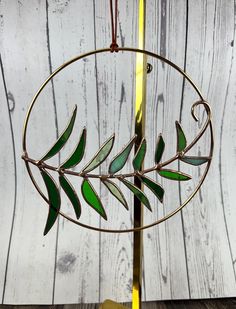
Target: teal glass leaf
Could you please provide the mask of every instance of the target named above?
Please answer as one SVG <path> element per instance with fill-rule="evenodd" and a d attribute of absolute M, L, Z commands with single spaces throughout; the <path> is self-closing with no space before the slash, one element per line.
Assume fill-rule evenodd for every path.
<path fill-rule="evenodd" d="M 56 142 L 50 149 L 42 158 L 41 161 L 45 161 L 52 157 L 59 152 L 64 145 L 65 145 L 69 138 L 72 132 L 76 116 L 77 111 L 77 107 L 76 104 L 70 120 L 67 126 Z"/>
<path fill-rule="evenodd" d="M 114 197 L 115 196 L 120 202 L 120 203 L 124 205 L 124 206 L 128 211 L 128 206 L 124 196 L 120 189 L 119 188 L 116 184 L 109 180 L 103 180 L 103 182 L 108 189 Z"/>
<path fill-rule="evenodd" d="M 177 152 L 181 152 L 182 151 L 186 148 L 187 142 L 185 135 L 181 126 L 179 122 L 177 120 L 176 122 L 177 138 Z"/>
<path fill-rule="evenodd" d="M 151 211 L 152 211 L 149 201 L 146 195 L 137 187 L 133 184 L 127 180 L 125 179 L 121 179 L 120 177 L 120 179 L 124 184 L 124 185 L 128 187 L 139 200 Z"/>
<path fill-rule="evenodd" d="M 155 194 L 161 203 L 163 202 L 164 190 L 161 185 L 156 183 L 156 182 L 145 176 L 140 176 L 141 181 Z"/>
<path fill-rule="evenodd" d="M 135 135 L 124 148 L 124 149 L 113 158 L 109 166 L 109 173 L 112 174 L 116 173 L 117 172 L 122 169 L 126 162 L 133 146 L 136 138 L 136 135 Z"/>
<path fill-rule="evenodd" d="M 209 161 L 209 157 L 205 157 L 189 156 L 183 156 L 185 157 L 181 157 L 180 160 L 188 164 L 195 165 L 193 166 L 198 166 L 205 163 Z"/>
<path fill-rule="evenodd" d="M 63 175 L 60 175 L 59 177 L 59 181 L 61 186 L 69 199 L 74 209 L 76 216 L 76 217 L 78 220 L 81 214 L 81 205 L 78 197 L 73 187 L 70 183 L 68 179 Z"/>
<path fill-rule="evenodd" d="M 81 135 L 78 143 L 75 149 L 69 158 L 63 163 L 62 162 L 61 168 L 66 169 L 68 169 L 75 166 L 80 163 L 84 155 L 85 148 L 86 142 L 86 129 L 84 128 Z"/>
<path fill-rule="evenodd" d="M 112 149 L 114 142 L 115 135 L 113 134 L 100 148 L 98 152 L 95 155 L 83 169 L 82 171 L 87 173 L 91 171 L 101 164 L 107 157 L 110 153 Z"/>
<path fill-rule="evenodd" d="M 146 140 L 143 138 L 137 151 L 133 160 L 133 166 L 136 171 L 140 171 L 142 167 L 143 162 L 146 152 Z"/>
<path fill-rule="evenodd" d="M 187 174 L 177 171 L 166 169 L 161 169 L 163 170 L 158 170 L 159 175 L 163 177 L 171 180 L 182 181 L 186 181 L 192 178 L 191 177 L 191 176 Z"/>
<path fill-rule="evenodd" d="M 164 151 L 165 145 L 162 135 L 160 134 L 158 138 L 155 152 L 155 163 L 158 164 L 160 162 Z"/>
<path fill-rule="evenodd" d="M 96 211 L 106 220 L 107 220 L 107 217 L 101 201 L 92 185 L 88 179 L 84 179 L 81 187 L 82 194 L 86 202 Z"/>
<path fill-rule="evenodd" d="M 41 172 L 43 179 L 47 189 L 49 204 L 49 210 L 46 225 L 44 231 L 44 235 L 46 235 L 50 230 L 54 224 L 57 218 L 60 208 L 61 204 L 61 200 L 59 190 L 55 182 L 49 173 L 42 169 Z"/>

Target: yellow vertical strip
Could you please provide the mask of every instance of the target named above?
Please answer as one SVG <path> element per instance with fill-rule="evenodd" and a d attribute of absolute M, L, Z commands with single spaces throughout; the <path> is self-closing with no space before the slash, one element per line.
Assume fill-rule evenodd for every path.
<path fill-rule="evenodd" d="M 136 57 L 136 91 L 135 114 L 135 133 L 137 136 L 136 151 L 144 135 L 145 125 L 145 118 L 146 96 L 146 70 L 147 66 L 146 55 L 137 52 Z M 141 298 L 142 270 L 142 231 L 134 233 L 133 244 L 133 278 L 132 301 L 132 309 L 141 309 Z M 145 0 L 139 0 L 138 15 L 138 49 L 144 49 L 145 41 Z M 142 225 L 143 217 L 143 206 L 139 200 L 134 196 L 134 227 L 139 227 Z M 142 189 L 143 189 L 142 185 L 139 179 L 135 177 L 134 181 L 135 185 Z"/>

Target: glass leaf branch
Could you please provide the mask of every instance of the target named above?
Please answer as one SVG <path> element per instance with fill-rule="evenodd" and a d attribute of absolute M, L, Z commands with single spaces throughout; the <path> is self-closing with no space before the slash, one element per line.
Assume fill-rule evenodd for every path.
<path fill-rule="evenodd" d="M 133 136 L 120 152 L 112 159 L 109 165 L 107 174 L 95 174 L 89 173 L 101 165 L 108 157 L 113 149 L 115 138 L 115 134 L 108 138 L 84 167 L 79 172 L 70 169 L 79 165 L 85 155 L 86 143 L 86 128 L 83 129 L 78 142 L 74 150 L 68 158 L 57 168 L 44 162 L 56 155 L 66 144 L 73 130 L 77 111 L 76 105 L 71 117 L 65 129 L 55 143 L 40 160 L 35 160 L 28 157 L 26 152 L 22 157 L 24 160 L 35 165 L 39 168 L 47 190 L 49 205 L 49 211 L 44 233 L 45 236 L 55 223 L 61 206 L 61 193 L 55 181 L 48 171 L 54 171 L 58 173 L 59 183 L 65 194 L 69 200 L 74 210 L 76 218 L 79 219 L 81 215 L 82 205 L 78 196 L 73 186 L 66 177 L 66 174 L 81 177 L 82 179 L 81 191 L 84 201 L 103 218 L 107 221 L 107 215 L 101 200 L 96 191 L 92 183 L 96 179 L 101 182 L 112 195 L 128 210 L 128 204 L 120 188 L 114 181 L 115 180 L 129 189 L 142 203 L 148 209 L 152 211 L 150 203 L 145 193 L 133 184 L 133 182 L 126 179 L 132 177 L 137 177 L 156 197 L 162 204 L 164 196 L 164 188 L 158 183 L 146 175 L 151 172 L 156 171 L 158 175 L 169 180 L 182 181 L 187 181 L 191 179 L 191 176 L 178 170 L 169 169 L 167 166 L 171 163 L 177 160 L 195 166 L 199 166 L 208 162 L 212 159 L 207 156 L 190 156 L 186 155 L 191 148 L 195 145 L 205 132 L 211 121 L 211 112 L 208 103 L 204 101 L 198 101 L 193 104 L 191 112 L 194 119 L 198 121 L 195 111 L 197 106 L 202 105 L 206 112 L 207 118 L 201 130 L 191 143 L 188 144 L 184 131 L 180 123 L 176 120 L 176 131 L 177 137 L 176 154 L 171 158 L 163 162 L 162 159 L 165 148 L 165 143 L 162 135 L 160 134 L 157 141 L 153 160 L 154 166 L 146 169 L 142 169 L 143 163 L 145 159 L 147 144 L 146 139 L 143 138 L 134 156 L 132 163 L 134 170 L 128 173 L 122 174 L 120 172 L 127 162 L 136 140 L 136 136 Z"/>

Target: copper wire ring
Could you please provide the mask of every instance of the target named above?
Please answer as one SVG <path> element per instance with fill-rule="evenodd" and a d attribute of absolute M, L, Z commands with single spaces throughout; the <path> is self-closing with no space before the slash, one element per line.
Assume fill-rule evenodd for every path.
<path fill-rule="evenodd" d="M 211 112 L 209 111 L 210 115 L 209 122 L 206 127 L 209 125 L 211 140 L 209 155 L 209 160 L 207 164 L 204 172 L 198 184 L 195 189 L 192 193 L 178 208 L 171 212 L 167 215 L 158 220 L 153 223 L 135 228 L 132 228 L 124 230 L 105 229 L 91 226 L 81 223 L 68 216 L 64 213 L 60 211 L 59 214 L 63 217 L 76 224 L 80 226 L 88 229 L 102 232 L 115 233 L 119 233 L 134 232 L 143 230 L 154 226 L 160 223 L 165 221 L 173 216 L 189 203 L 191 199 L 195 196 L 205 179 L 210 167 L 213 152 L 214 144 L 213 130 L 211 118 Z M 26 138 L 29 119 L 33 108 L 36 102 L 38 97 L 44 88 L 50 80 L 62 70 L 71 64 L 83 58 L 96 54 L 107 52 L 111 52 L 111 48 L 106 48 L 89 52 L 76 57 L 68 61 L 55 70 L 45 81 L 41 86 L 33 98 L 27 112 L 24 124 L 23 131 L 22 143 L 23 153 L 27 154 Z M 149 51 L 134 48 L 120 47 L 116 51 L 127 51 L 137 53 L 141 53 L 157 59 L 162 61 L 166 63 L 178 71 L 183 77 L 187 79 L 199 96 L 201 101 L 206 103 L 200 91 L 188 75 L 180 68 L 178 66 L 167 59 L 159 55 L 153 53 Z M 39 187 L 32 173 L 29 162 L 25 160 L 27 171 L 36 189 L 42 197 L 47 203 L 49 206 L 49 201 Z"/>

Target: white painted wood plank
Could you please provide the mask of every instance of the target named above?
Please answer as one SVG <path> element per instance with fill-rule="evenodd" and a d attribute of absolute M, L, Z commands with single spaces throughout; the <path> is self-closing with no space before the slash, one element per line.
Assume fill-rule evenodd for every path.
<path fill-rule="evenodd" d="M 66 220 L 61 218 L 58 233 L 57 254 L 55 284 L 54 303 L 74 303 L 99 302 L 99 233 L 79 227 Z M 61 152 L 61 163 L 71 153 L 79 139 L 79 134 L 85 126 L 87 129 L 87 141 L 85 157 L 76 169 L 81 169 L 90 159 L 97 150 L 99 146 L 98 141 L 98 120 L 95 66 L 94 56 L 92 56 L 72 65 L 57 76 L 54 80 L 54 88 L 58 119 L 59 132 L 62 131 L 73 108 L 74 104 L 78 104 L 78 113 L 74 131 L 64 151 Z M 90 51 L 94 49 L 94 32 L 93 28 L 94 10 L 94 5 L 93 1 L 85 1 L 87 2 L 76 1 L 64 2 L 50 1 L 48 8 L 49 36 L 52 70 L 64 62 L 77 55 Z M 76 177 L 69 178 L 77 190 L 82 206 L 82 213 L 80 221 L 93 226 L 98 226 L 99 220 L 99 216 L 85 202 L 80 193 L 80 188 L 81 180 Z M 62 193 L 63 201 L 62 199 L 63 206 L 67 214 L 74 217 L 73 208 Z M 95 189 L 100 189 L 96 185 Z"/>
<path fill-rule="evenodd" d="M 189 298 L 187 271 L 186 267 L 184 238 L 180 212 L 176 216 L 161 224 L 157 227 L 144 231 L 144 264 L 146 300 L 181 298 Z M 159 61 L 148 58 L 148 62 L 151 62 L 153 66 L 153 71 L 148 75 L 146 129 L 148 150 L 145 162 L 145 167 L 148 168 L 155 165 L 154 158 L 156 144 L 159 133 L 163 133 L 163 137 L 166 146 L 163 156 L 163 161 L 172 157 L 176 151 L 175 121 L 179 119 L 179 113 L 181 105 L 182 85 L 182 77 L 169 66 L 165 65 Z M 180 1 L 176 2 L 170 1 L 149 1 L 147 5 L 146 49 L 155 52 L 172 61 L 183 68 L 184 64 L 185 36 L 186 26 L 186 1 Z M 165 192 L 163 205 L 157 201 L 157 198 L 145 190 L 150 198 L 153 212 L 145 211 L 145 215 L 144 220 L 146 224 L 153 222 L 174 210 L 179 204 L 179 194 L 178 183 L 162 179 L 155 174 L 151 172 L 150 177 L 163 185 Z M 176 169 L 178 165 L 174 164 L 171 168 Z"/>
<path fill-rule="evenodd" d="M 235 114 L 235 103 L 236 99 L 235 95 L 236 79 L 236 65 L 235 58 L 236 54 L 235 45 L 236 34 L 235 30 L 236 24 L 236 18 L 235 14 L 233 19 L 232 13 L 230 13 L 231 18 L 228 22 L 231 28 L 224 45 L 227 49 L 227 58 L 229 62 L 228 67 L 229 67 L 227 87 L 224 93 L 224 104 L 222 112 L 222 116 L 220 122 L 220 137 L 219 144 L 220 149 L 219 152 L 219 166 L 222 204 L 226 226 L 226 231 L 230 248 L 231 257 L 234 267 L 234 273 L 236 273 L 236 242 L 235 225 L 236 213 L 235 202 L 236 194 L 234 185 L 236 181 L 235 166 L 235 133 L 236 129 Z"/>
<path fill-rule="evenodd" d="M 133 107 L 135 102 L 134 75 L 135 55 L 120 52 L 111 54 L 102 55 L 97 57 L 97 66 L 99 114 L 99 121 L 100 143 L 104 142 L 111 134 L 115 133 L 115 141 L 113 149 L 106 163 L 105 162 L 100 170 L 107 174 L 109 163 L 114 156 L 128 143 L 134 133 L 134 122 Z M 126 301 L 130 301 L 131 297 L 132 281 L 132 234 L 106 234 L 102 233 L 100 239 L 100 303 L 109 298 L 121 302 Z M 101 196 L 107 211 L 108 221 L 101 220 L 101 228 L 126 229 L 132 227 L 133 223 L 132 215 L 133 201 L 133 197 L 127 189 L 118 182 L 116 182 L 124 193 L 129 205 L 129 211 L 126 210 L 108 191 L 105 187 L 101 185 Z M 119 14 L 118 23 L 118 35 L 117 42 L 119 46 L 124 46 L 128 47 L 137 46 L 136 39 L 137 19 L 136 21 L 137 7 L 137 3 L 134 1 L 127 2 L 119 0 L 118 5 Z M 96 28 L 96 48 L 110 47 L 111 42 L 111 30 L 109 6 L 107 1 L 96 2 L 95 20 Z M 128 171 L 132 170 L 131 160 L 133 156 L 133 152 L 127 164 L 120 172 Z"/>
<path fill-rule="evenodd" d="M 0 246 L 1 250 L 0 259 L 0 293 L 1 301 L 4 294 L 6 268 L 8 259 L 8 254 L 9 244 L 11 236 L 12 225 L 14 216 L 15 205 L 16 189 L 16 181 L 15 156 L 13 144 L 12 124 L 11 121 L 10 114 L 14 109 L 15 102 L 11 100 L 11 94 L 9 93 L 7 94 L 4 83 L 4 73 L 1 66 L 0 81 L 0 113 L 1 117 L 0 126 L 1 143 L 0 150 L 0 189 L 1 203 L 0 210 L 1 208 L 0 225 Z"/>
<path fill-rule="evenodd" d="M 232 1 L 227 3 L 218 1 L 189 1 L 189 16 L 187 50 L 187 61 L 186 70 L 202 90 L 205 97 L 212 105 L 215 134 L 215 147 L 213 163 L 207 179 L 200 192 L 183 212 L 187 256 L 191 298 L 226 297 L 235 295 L 236 291 L 235 277 L 227 234 L 224 212 L 221 195 L 225 195 L 220 184 L 221 175 L 219 167 L 222 162 L 218 161 L 222 150 L 224 154 L 224 159 L 228 161 L 228 149 L 221 149 L 222 120 L 226 97 L 228 92 L 230 73 L 232 69 L 232 48 L 230 44 L 234 35 L 234 6 Z M 197 129 L 191 129 L 193 120 L 185 117 L 189 112 L 189 103 L 195 100 L 186 87 L 185 91 L 186 95 L 183 107 L 182 114 L 186 124 L 187 131 L 196 134 Z M 207 152 L 209 140 L 203 138 L 204 143 L 200 143 L 201 148 L 195 146 L 195 154 L 199 151 L 203 154 Z M 182 197 L 189 188 L 184 185 L 182 191 Z M 196 169 L 194 174 L 195 178 L 200 171 Z M 225 122 L 225 130 L 228 130 L 228 122 Z M 203 114 L 200 113 L 201 124 L 203 120 Z M 231 166 L 233 172 L 236 168 Z"/>
<path fill-rule="evenodd" d="M 21 159 L 21 135 L 23 122 L 29 102 L 40 83 L 48 74 L 48 57 L 46 35 L 46 7 L 44 2 L 29 1 L 1 1 L 1 9 L 2 18 L 0 36 L 0 44 L 5 75 L 7 91 L 12 94 L 12 98 L 15 102 L 15 107 L 11 114 L 15 142 L 17 173 L 17 193 L 15 219 L 8 263 L 4 300 L 5 304 L 16 304 L 51 303 L 52 299 L 55 250 L 55 228 L 47 238 L 43 238 L 43 230 L 47 214 L 47 209 L 36 191 L 31 184 L 24 165 Z M 47 138 L 48 127 L 42 124 L 46 114 L 53 130 L 54 126 L 54 115 L 50 89 L 47 93 L 47 103 L 42 110 L 38 109 L 38 117 L 35 116 L 30 124 L 31 136 L 32 138 L 28 153 L 34 155 L 33 149 L 37 150 L 39 145 L 43 144 Z"/>

